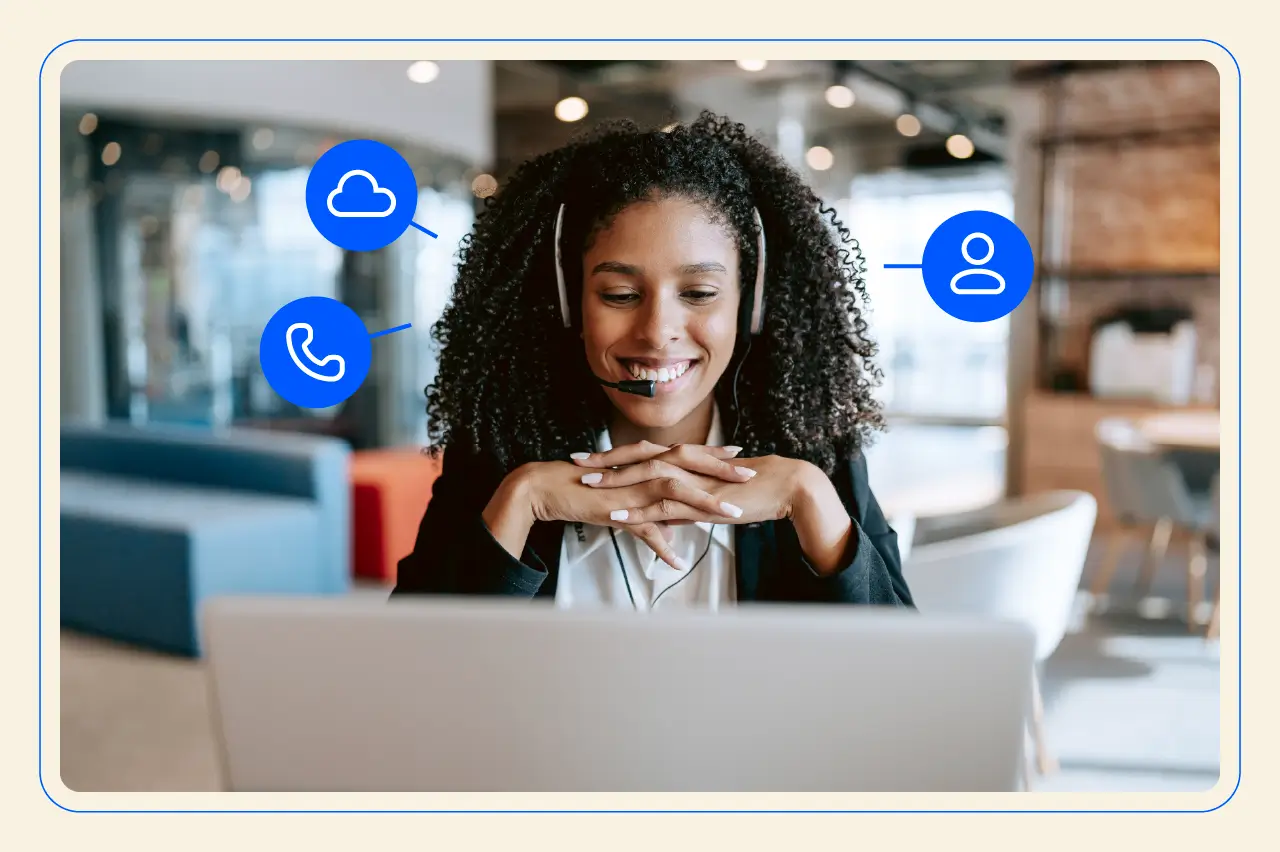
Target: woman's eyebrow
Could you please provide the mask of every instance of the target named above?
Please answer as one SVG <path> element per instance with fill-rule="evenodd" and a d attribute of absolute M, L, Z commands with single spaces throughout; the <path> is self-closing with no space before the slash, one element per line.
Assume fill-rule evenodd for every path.
<path fill-rule="evenodd" d="M 685 265 L 680 268 L 680 274 L 691 275 L 709 272 L 727 272 L 726 267 L 722 263 L 711 261 Z"/>
<path fill-rule="evenodd" d="M 634 276 L 638 276 L 642 274 L 642 269 L 636 266 L 614 261 L 605 261 L 596 265 L 592 270 L 592 274 L 603 272 L 610 272 L 625 275 Z"/>
<path fill-rule="evenodd" d="M 592 270 L 592 274 L 607 272 L 631 276 L 641 276 L 644 268 L 615 261 L 605 261 L 596 265 Z M 683 275 L 692 275 L 710 272 L 727 272 L 727 268 L 723 264 L 713 261 L 682 265 L 679 269 L 679 273 Z"/>

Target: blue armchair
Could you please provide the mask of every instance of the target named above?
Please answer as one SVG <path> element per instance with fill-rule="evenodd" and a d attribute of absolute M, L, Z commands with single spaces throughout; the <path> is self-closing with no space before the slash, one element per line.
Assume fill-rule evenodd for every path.
<path fill-rule="evenodd" d="M 63 425 L 61 440 L 61 525 L 60 580 L 61 619 L 64 626 L 193 657 L 200 654 L 199 611 L 206 598 L 227 594 L 337 595 L 350 589 L 351 531 L 347 444 L 335 439 L 249 430 L 114 424 L 103 426 Z"/>

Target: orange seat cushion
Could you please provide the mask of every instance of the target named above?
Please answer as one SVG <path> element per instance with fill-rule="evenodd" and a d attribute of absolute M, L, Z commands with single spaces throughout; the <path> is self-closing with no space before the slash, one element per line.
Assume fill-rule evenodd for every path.
<path fill-rule="evenodd" d="M 353 573 L 357 576 L 394 584 L 397 562 L 413 550 L 419 526 L 430 499 L 433 484 L 439 473 L 441 460 L 433 460 L 416 448 L 359 451 L 352 454 L 351 466 L 353 530 Z"/>

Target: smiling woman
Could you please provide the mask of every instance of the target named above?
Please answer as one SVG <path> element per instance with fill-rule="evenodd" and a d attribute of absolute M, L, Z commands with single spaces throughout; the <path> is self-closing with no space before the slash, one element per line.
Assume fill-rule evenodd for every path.
<path fill-rule="evenodd" d="M 525 163 L 494 196 L 463 245 L 455 296 L 433 333 L 441 345 L 440 372 L 428 392 L 429 434 L 445 458 L 413 552 L 400 563 L 397 593 L 503 594 L 553 598 L 561 606 L 723 606 L 749 599 L 911 605 L 895 537 L 869 488 L 862 447 L 882 420 L 872 392 L 879 377 L 861 311 L 865 292 L 858 244 L 795 173 L 739 125 L 706 113 L 692 125 L 644 131 L 628 123 L 606 124 L 567 146 Z M 653 395 L 630 394 L 622 382 L 654 382 Z"/>

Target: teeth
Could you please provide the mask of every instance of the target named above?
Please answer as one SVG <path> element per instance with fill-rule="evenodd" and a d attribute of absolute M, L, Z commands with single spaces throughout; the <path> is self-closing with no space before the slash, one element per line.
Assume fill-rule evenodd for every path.
<path fill-rule="evenodd" d="M 638 364 L 633 363 L 628 365 L 631 374 L 635 379 L 665 383 L 676 380 L 685 373 L 689 366 L 689 362 L 682 362 L 670 368 L 662 368 L 657 370 L 647 369 Z"/>

